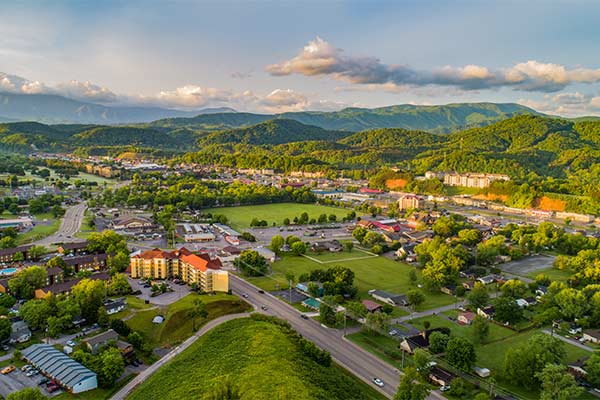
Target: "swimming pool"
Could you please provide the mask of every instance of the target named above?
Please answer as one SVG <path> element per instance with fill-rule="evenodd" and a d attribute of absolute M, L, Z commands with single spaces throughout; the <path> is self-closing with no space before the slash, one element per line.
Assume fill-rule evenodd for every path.
<path fill-rule="evenodd" d="M 5 275 L 11 275 L 18 271 L 17 270 L 16 268 L 7 268 L 5 269 L 1 269 L 0 272 L 0 276 Z"/>

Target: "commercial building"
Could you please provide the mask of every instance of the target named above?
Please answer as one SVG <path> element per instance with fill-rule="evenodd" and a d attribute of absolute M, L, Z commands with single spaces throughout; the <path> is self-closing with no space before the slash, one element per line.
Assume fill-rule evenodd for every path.
<path fill-rule="evenodd" d="M 215 240 L 215 235 L 211 230 L 209 225 L 207 224 L 183 223 L 176 226 L 176 231 L 178 236 L 183 237 L 185 242 L 207 242 Z"/>
<path fill-rule="evenodd" d="M 97 388 L 97 375 L 90 370 L 48 344 L 35 344 L 22 351 L 22 355 L 28 362 L 37 368 L 45 375 L 54 380 L 70 392 L 76 394 L 95 389 Z"/>
<path fill-rule="evenodd" d="M 185 282 L 189 284 L 197 284 L 200 290 L 207 292 L 212 292 L 216 291 L 225 292 L 229 291 L 228 276 L 227 271 L 221 270 L 222 265 L 219 259 L 211 259 L 209 255 L 205 254 L 198 255 L 193 253 L 185 248 L 169 252 L 157 249 L 147 251 L 133 255 L 130 259 L 130 273 L 132 278 L 142 278 L 163 279 L 177 277 Z"/>
<path fill-rule="evenodd" d="M 400 210 L 415 209 L 420 209 L 424 207 L 424 202 L 422 198 L 416 195 L 412 194 L 403 194 L 398 200 L 398 205 Z"/>
<path fill-rule="evenodd" d="M 465 174 L 451 173 L 444 174 L 444 184 L 450 186 L 455 186 L 479 188 L 484 188 L 490 186 L 491 183 L 498 180 L 506 181 L 510 180 L 510 176 L 499 174 L 466 173 Z"/>

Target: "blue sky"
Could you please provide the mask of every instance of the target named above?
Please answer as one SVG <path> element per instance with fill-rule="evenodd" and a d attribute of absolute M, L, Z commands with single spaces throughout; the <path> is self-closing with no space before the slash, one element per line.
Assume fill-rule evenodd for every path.
<path fill-rule="evenodd" d="M 267 112 L 313 109 L 328 110 L 351 106 L 373 107 L 404 103 L 429 104 L 470 101 L 518 102 L 546 112 L 568 115 L 600 114 L 600 23 L 600 2 L 586 1 L 283 1 L 163 1 L 39 1 L 17 2 L 3 0 L 0 24 L 0 90 L 29 93 L 57 93 L 84 100 L 120 104 L 144 104 L 193 109 L 227 105 L 240 110 Z"/>

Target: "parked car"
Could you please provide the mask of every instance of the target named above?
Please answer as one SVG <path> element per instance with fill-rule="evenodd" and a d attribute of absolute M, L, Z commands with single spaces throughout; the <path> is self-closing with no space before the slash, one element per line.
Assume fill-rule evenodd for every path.
<path fill-rule="evenodd" d="M 49 393 L 52 393 L 60 389 L 60 386 L 56 385 L 52 385 L 47 388 L 47 389 Z"/>
<path fill-rule="evenodd" d="M 17 368 L 13 365 L 11 365 L 4 368 L 0 371 L 1 374 L 5 375 L 10 373 L 16 369 Z"/>
<path fill-rule="evenodd" d="M 49 379 L 45 377 L 43 377 L 38 383 L 38 385 L 42 385 L 48 383 L 49 381 Z"/>
<path fill-rule="evenodd" d="M 33 369 L 26 373 L 27 378 L 28 377 L 31 377 L 36 375 L 40 373 L 39 372 L 37 369 Z"/>
<path fill-rule="evenodd" d="M 76 345 L 76 344 L 73 340 L 69 340 L 68 342 L 67 340 L 67 345 L 71 347 L 75 347 Z"/>
<path fill-rule="evenodd" d="M 440 391 L 445 392 L 451 389 L 451 386 L 442 386 L 440 389 Z"/>

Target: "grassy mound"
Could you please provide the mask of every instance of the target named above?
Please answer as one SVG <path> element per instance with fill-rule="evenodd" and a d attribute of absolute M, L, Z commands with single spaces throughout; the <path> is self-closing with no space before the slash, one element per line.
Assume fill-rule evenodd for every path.
<path fill-rule="evenodd" d="M 299 400 L 310 399 L 337 400 L 382 399 L 382 396 L 335 364 L 328 367 L 322 366 L 306 355 L 292 336 L 279 326 L 271 322 L 245 318 L 231 321 L 218 326 L 201 338 L 189 348 L 139 386 L 127 399 L 134 400 L 207 399 L 228 381 L 240 394 L 242 399 L 265 400 L 278 399 Z"/>

